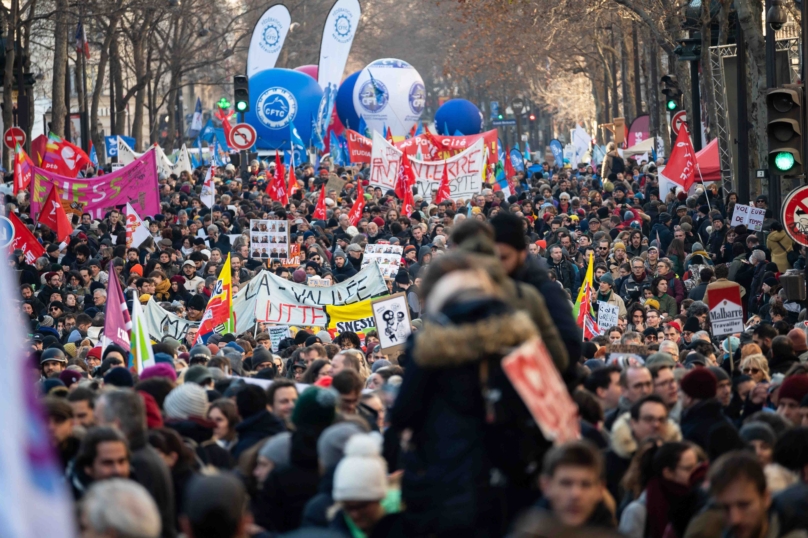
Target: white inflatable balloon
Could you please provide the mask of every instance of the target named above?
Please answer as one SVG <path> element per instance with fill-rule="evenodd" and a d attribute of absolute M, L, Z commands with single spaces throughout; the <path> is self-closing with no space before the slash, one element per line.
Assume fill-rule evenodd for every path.
<path fill-rule="evenodd" d="M 402 60 L 388 58 L 374 61 L 363 69 L 357 78 L 353 93 L 353 102 L 357 114 L 363 117 L 368 127 L 380 133 L 386 128 L 390 128 L 394 136 L 404 137 L 419 120 L 425 107 L 426 92 L 421 76 L 410 64 Z"/>

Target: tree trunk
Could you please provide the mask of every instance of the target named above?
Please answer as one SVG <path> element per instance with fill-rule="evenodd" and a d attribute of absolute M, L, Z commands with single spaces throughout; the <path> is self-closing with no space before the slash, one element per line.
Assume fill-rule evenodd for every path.
<path fill-rule="evenodd" d="M 110 72 L 114 86 L 115 100 L 115 134 L 122 135 L 128 135 L 126 127 L 126 112 L 127 98 L 123 80 L 123 68 L 119 51 L 119 44 L 117 39 L 113 40 L 110 52 Z"/>
<path fill-rule="evenodd" d="M 114 40 L 120 16 L 116 14 L 113 14 L 106 29 L 104 43 L 100 50 L 99 62 L 98 63 L 95 85 L 92 96 L 90 115 L 90 131 L 94 146 L 97 148 L 103 147 L 104 141 L 98 127 L 98 114 L 100 103 L 100 99 L 103 92 L 106 75 L 106 70 L 109 59 L 109 51 Z M 96 150 L 100 164 L 105 164 L 106 152 Z"/>
<path fill-rule="evenodd" d="M 633 86 L 630 83 L 630 76 L 627 35 L 621 31 L 620 48 L 622 102 L 623 114 L 627 126 L 630 126 L 631 121 L 637 116 L 633 108 L 632 90 Z"/>
<path fill-rule="evenodd" d="M 701 66 L 701 86 L 700 91 L 702 100 L 705 102 L 707 111 L 706 118 L 703 118 L 707 139 L 707 143 L 716 136 L 713 132 L 714 126 L 713 120 L 717 117 L 716 105 L 713 90 L 713 78 L 710 60 L 710 49 L 712 38 L 710 8 L 708 2 L 702 3 L 701 32 L 702 39 Z"/>
<path fill-rule="evenodd" d="M 68 113 L 65 102 L 65 83 L 67 75 L 68 47 L 68 0 L 56 0 L 55 5 L 56 12 L 60 14 L 55 19 L 53 70 L 51 99 L 52 103 L 51 114 L 51 131 L 61 136 L 66 134 L 65 118 Z"/>
<path fill-rule="evenodd" d="M 765 57 L 765 41 L 760 22 L 762 15 L 762 6 L 753 5 L 749 2 L 735 2 L 739 25 L 743 28 L 744 38 L 747 46 L 748 66 L 747 90 L 749 95 L 749 123 L 750 165 L 751 169 L 761 168 L 760 155 L 767 155 L 767 140 L 766 129 L 767 125 Z M 743 134 L 744 129 L 740 127 L 739 134 Z"/>
<path fill-rule="evenodd" d="M 15 30 L 17 26 L 19 18 L 19 6 L 17 0 L 12 0 L 5 22 L 6 43 L 5 56 L 6 62 L 3 77 L 3 86 L 4 90 L 3 99 L 3 124 L 6 129 L 13 125 L 13 67 L 15 55 Z M 12 169 L 11 164 L 13 152 L 8 150 L 4 143 L 3 148 L 3 159 L 4 167 L 8 170 Z"/>
<path fill-rule="evenodd" d="M 643 107 L 642 94 L 642 87 L 640 62 L 641 52 L 639 44 L 639 38 L 638 34 L 637 23 L 633 21 L 632 26 L 632 46 L 634 74 L 633 76 L 635 112 L 639 115 L 646 111 Z"/>

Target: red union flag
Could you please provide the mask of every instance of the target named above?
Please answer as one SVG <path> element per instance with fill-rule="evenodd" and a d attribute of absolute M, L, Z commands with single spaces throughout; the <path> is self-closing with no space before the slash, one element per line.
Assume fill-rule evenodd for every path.
<path fill-rule="evenodd" d="M 352 226 L 357 226 L 363 215 L 365 204 L 365 199 L 361 180 L 357 181 L 356 195 L 356 199 L 349 213 L 349 221 Z"/>
<path fill-rule="evenodd" d="M 543 342 L 538 338 L 534 338 L 519 347 L 502 360 L 502 368 L 522 400 L 541 429 L 544 436 L 558 444 L 581 438 L 577 407 L 572 399 Z"/>
<path fill-rule="evenodd" d="M 743 313 L 739 286 L 735 285 L 730 287 L 714 289 L 711 289 L 708 294 L 712 335 L 717 337 L 744 332 Z"/>
<path fill-rule="evenodd" d="M 355 131 L 346 128 L 346 136 L 349 154 L 349 159 L 351 163 L 365 163 L 370 164 L 371 158 L 372 143 L 370 138 L 366 137 Z"/>
<path fill-rule="evenodd" d="M 689 133 L 684 125 L 679 131 L 675 144 L 667 164 L 660 174 L 669 181 L 681 187 L 686 193 L 695 181 L 695 174 L 697 163 L 694 149 L 690 140 Z M 664 197 L 666 193 L 660 192 L 660 196 Z"/>
<path fill-rule="evenodd" d="M 8 217 L 12 223 L 14 228 L 14 237 L 12 242 L 9 246 L 9 254 L 18 249 L 23 251 L 26 263 L 33 264 L 37 258 L 45 256 L 46 252 L 44 247 L 37 241 L 35 237 L 19 218 L 15 213 L 10 213 Z"/>

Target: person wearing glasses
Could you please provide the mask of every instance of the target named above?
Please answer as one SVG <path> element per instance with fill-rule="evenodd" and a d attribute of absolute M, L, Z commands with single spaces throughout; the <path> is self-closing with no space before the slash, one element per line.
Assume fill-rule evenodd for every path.
<path fill-rule="evenodd" d="M 631 273 L 623 282 L 621 287 L 620 294 L 626 304 L 628 304 L 639 301 L 642 297 L 642 288 L 651 284 L 651 278 L 645 270 L 645 262 L 641 257 L 636 257 L 631 260 Z"/>
<path fill-rule="evenodd" d="M 759 353 L 746 356 L 741 362 L 740 369 L 743 374 L 748 376 L 756 383 L 768 383 L 770 380 L 770 374 L 768 361 L 764 355 Z"/>

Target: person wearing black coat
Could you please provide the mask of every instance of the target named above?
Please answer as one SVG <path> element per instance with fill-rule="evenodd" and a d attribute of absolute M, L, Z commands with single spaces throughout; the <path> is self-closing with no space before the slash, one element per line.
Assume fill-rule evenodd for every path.
<path fill-rule="evenodd" d="M 411 430 L 411 440 L 403 454 L 402 500 L 408 509 L 403 513 L 405 536 L 502 536 L 516 515 L 539 498 L 536 476 L 544 453 L 549 446 L 530 417 L 523 403 L 502 371 L 500 362 L 505 352 L 535 336 L 536 329 L 523 312 L 516 312 L 500 300 L 487 297 L 472 289 L 458 290 L 453 294 L 441 285 L 451 274 L 434 285 L 448 295 L 445 304 L 433 304 L 434 312 L 428 312 L 424 327 L 408 341 L 404 356 L 399 360 L 405 371 L 399 394 L 389 416 L 392 428 L 399 432 Z M 500 395 L 497 401 L 486 404 L 484 396 L 490 389 Z M 471 279 L 464 277 L 463 286 L 475 286 Z M 494 474 L 502 478 L 494 486 L 490 481 Z M 440 324 L 430 320 L 430 314 L 441 318 Z"/>
<path fill-rule="evenodd" d="M 260 411 L 245 418 L 235 427 L 238 439 L 235 445 L 231 449 L 231 454 L 235 461 L 247 450 L 258 443 L 262 440 L 287 430 L 283 421 L 264 408 Z"/>
<path fill-rule="evenodd" d="M 717 385 L 717 379 L 714 373 L 705 368 L 695 368 L 682 378 L 680 385 L 683 393 L 683 411 L 680 422 L 680 426 L 683 438 L 697 444 L 707 451 L 711 432 L 716 426 L 728 424 L 734 426 L 724 413 L 723 405 L 716 399 Z"/>
<path fill-rule="evenodd" d="M 342 276 L 342 280 L 350 278 L 357 274 L 357 269 L 352 264 L 348 262 L 348 257 L 342 249 L 338 248 L 334 251 L 333 260 L 333 269 L 332 273 L 334 277 Z"/>
<path fill-rule="evenodd" d="M 219 469 L 231 469 L 233 465 L 233 459 L 228 451 L 217 444 L 213 437 L 214 424 L 206 419 L 195 417 L 184 420 L 167 420 L 164 426 L 177 432 L 187 444 L 195 450 L 195 454 L 201 464 Z"/>

